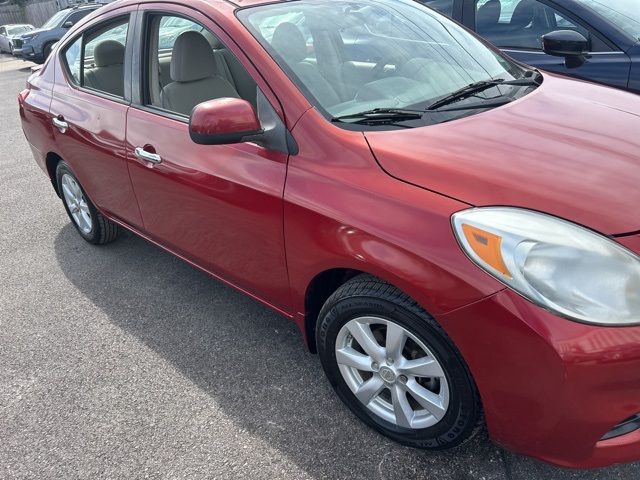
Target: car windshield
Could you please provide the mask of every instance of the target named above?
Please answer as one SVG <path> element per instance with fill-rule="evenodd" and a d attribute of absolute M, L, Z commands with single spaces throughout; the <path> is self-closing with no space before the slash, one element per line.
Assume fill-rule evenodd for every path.
<path fill-rule="evenodd" d="M 621 29 L 628 35 L 640 42 L 640 3 L 636 0 L 616 0 L 616 2 L 600 0 L 577 0 L 582 4 L 596 12 Z"/>
<path fill-rule="evenodd" d="M 19 25 L 21 26 L 8 27 L 7 31 L 9 36 L 10 35 L 17 35 L 32 30 L 32 26 L 23 25 Z"/>
<path fill-rule="evenodd" d="M 44 29 L 50 29 L 58 26 L 62 20 L 68 13 L 68 11 L 62 10 L 51 17 L 41 28 Z"/>
<path fill-rule="evenodd" d="M 240 19 L 314 105 L 326 116 L 333 119 L 374 109 L 420 108 L 422 112 L 428 106 L 471 84 L 489 80 L 507 81 L 523 77 L 526 70 L 487 46 L 478 38 L 442 15 L 411 0 L 302 0 L 294 2 L 263 5 L 241 10 L 238 15 Z"/>

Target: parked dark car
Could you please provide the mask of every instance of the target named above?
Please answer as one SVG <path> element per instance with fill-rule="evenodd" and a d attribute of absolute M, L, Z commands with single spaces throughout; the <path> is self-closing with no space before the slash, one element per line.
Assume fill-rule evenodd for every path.
<path fill-rule="evenodd" d="M 420 2 L 453 18 L 481 35 L 499 47 L 514 59 L 543 69 L 640 93 L 640 0 L 618 0 L 611 2 L 596 0 L 420 0 Z"/>
<path fill-rule="evenodd" d="M 12 24 L 0 26 L 0 53 L 5 53 L 3 52 L 12 53 L 13 51 L 13 44 L 14 38 L 26 33 L 34 29 L 33 25 L 25 24 Z"/>
<path fill-rule="evenodd" d="M 92 5 L 84 5 L 62 10 L 53 15 L 40 29 L 33 30 L 14 39 L 13 46 L 13 51 L 14 55 L 23 57 L 25 59 L 41 64 L 47 59 L 51 52 L 53 47 L 67 32 L 72 27 L 83 18 L 92 12 L 101 7 L 101 5 L 90 4 Z"/>

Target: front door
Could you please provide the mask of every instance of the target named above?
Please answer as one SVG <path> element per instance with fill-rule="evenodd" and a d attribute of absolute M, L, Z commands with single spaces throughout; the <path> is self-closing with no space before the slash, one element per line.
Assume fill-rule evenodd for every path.
<path fill-rule="evenodd" d="M 289 303 L 289 289 L 284 250 L 283 227 L 283 196 L 288 156 L 251 143 L 216 146 L 198 146 L 189 138 L 188 115 L 197 104 L 216 98 L 234 96 L 256 103 L 257 86 L 238 60 L 220 41 L 208 19 L 187 8 L 151 4 L 144 7 L 144 44 L 149 45 L 141 71 L 151 73 L 142 75 L 141 104 L 130 109 L 127 120 L 127 143 L 130 173 L 142 214 L 146 233 L 154 240 L 201 267 L 285 311 Z"/>
<path fill-rule="evenodd" d="M 620 51 L 593 29 L 583 24 L 568 12 L 562 11 L 544 0 L 479 0 L 471 3 L 475 13 L 475 30 L 517 61 L 549 71 L 627 89 L 631 64 L 628 55 Z M 590 41 L 590 52 L 585 63 L 573 68 L 567 66 L 564 58 L 552 56 L 544 53 L 542 47 L 542 36 L 555 30 L 574 30 L 585 36 Z"/>

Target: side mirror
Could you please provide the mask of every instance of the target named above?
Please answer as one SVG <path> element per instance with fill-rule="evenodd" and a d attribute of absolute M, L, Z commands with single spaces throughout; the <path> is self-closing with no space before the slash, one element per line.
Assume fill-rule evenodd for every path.
<path fill-rule="evenodd" d="M 547 54 L 560 57 L 565 57 L 566 61 L 567 67 L 571 68 L 575 68 L 581 65 L 585 62 L 585 57 L 589 49 L 589 41 L 585 36 L 578 32 L 571 30 L 559 30 L 548 33 L 542 37 L 543 47 L 543 51 Z"/>
<path fill-rule="evenodd" d="M 63 24 L 63 28 L 69 29 L 70 28 L 74 26 L 74 22 L 70 21 L 68 21 Z"/>
<path fill-rule="evenodd" d="M 253 137 L 259 137 L 263 132 L 254 107 L 247 101 L 235 98 L 222 98 L 209 101 L 196 106 L 191 115 L 189 129 L 191 138 L 196 144 L 205 145 L 216 145 L 240 143 L 247 141 Z"/>

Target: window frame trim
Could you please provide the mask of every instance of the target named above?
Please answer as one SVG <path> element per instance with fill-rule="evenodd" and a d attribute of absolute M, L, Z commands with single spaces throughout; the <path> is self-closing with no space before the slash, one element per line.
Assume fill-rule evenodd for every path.
<path fill-rule="evenodd" d="M 150 91 L 149 86 L 150 79 L 147 66 L 151 47 L 149 43 L 151 22 L 154 17 L 174 17 L 181 18 L 199 25 L 213 35 L 224 48 L 231 51 L 222 38 L 199 20 L 192 17 L 187 14 L 168 9 L 153 8 L 138 11 L 139 17 L 139 32 L 136 37 L 136 47 L 135 51 L 140 53 L 139 58 L 139 63 L 133 71 L 134 79 L 131 84 L 135 91 L 132 97 L 131 107 L 149 113 L 189 125 L 191 115 L 186 115 L 156 106 L 147 103 Z M 206 18 L 211 20 L 208 16 L 198 10 L 193 10 Z M 247 71 L 248 75 L 255 81 L 252 75 Z M 260 88 L 256 81 L 256 88 Z M 213 23 L 222 29 L 217 23 Z"/>
<path fill-rule="evenodd" d="M 188 5 L 178 4 L 165 0 L 159 0 L 155 3 L 147 4 L 141 4 L 138 10 L 137 27 L 138 31 L 135 40 L 132 61 L 132 99 L 130 107 L 141 111 L 188 125 L 190 117 L 156 107 L 144 105 L 142 95 L 142 89 L 147 88 L 144 82 L 143 71 L 147 38 L 145 18 L 150 14 L 159 14 L 182 17 L 201 25 L 216 37 L 222 45 L 234 55 L 242 67 L 256 84 L 257 89 L 261 91 L 282 122 L 286 125 L 286 119 L 284 106 L 268 81 L 257 68 L 253 62 L 244 53 L 241 46 L 225 28 L 208 13 Z M 252 67 L 255 73 L 245 66 L 239 55 L 235 53 L 229 45 L 230 42 L 239 49 L 244 58 Z M 228 41 L 215 31 L 216 29 L 229 39 Z M 235 13 L 233 19 L 237 21 Z M 199 15 L 202 19 L 196 18 Z"/>
<path fill-rule="evenodd" d="M 123 12 L 118 9 L 105 13 L 109 17 L 100 16 L 96 18 L 87 27 L 86 25 L 78 32 L 65 41 L 56 52 L 66 82 L 69 87 L 75 90 L 128 106 L 131 105 L 131 59 L 133 50 L 132 48 L 135 37 L 135 20 L 138 14 L 137 9 L 129 9 Z M 122 97 L 88 87 L 84 86 L 84 69 L 85 39 L 86 33 L 95 29 L 99 29 L 101 25 L 107 25 L 111 23 L 116 23 L 119 19 L 123 19 L 129 17 L 127 35 L 125 47 L 125 59 L 123 65 L 124 96 Z M 66 57 L 67 50 L 78 40 L 81 40 L 80 67 L 80 85 L 75 81 L 69 67 Z"/>

